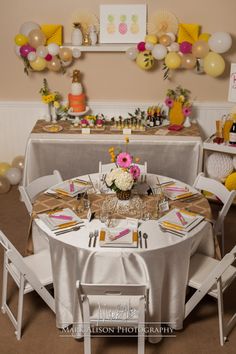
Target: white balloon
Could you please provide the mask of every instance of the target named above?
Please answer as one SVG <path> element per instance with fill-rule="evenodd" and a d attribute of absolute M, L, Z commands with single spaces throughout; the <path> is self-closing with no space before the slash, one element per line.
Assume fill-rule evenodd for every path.
<path fill-rule="evenodd" d="M 77 48 L 73 48 L 72 50 L 72 54 L 75 59 L 76 59 L 80 58 L 81 54 L 81 51 Z"/>
<path fill-rule="evenodd" d="M 136 48 L 134 47 L 130 47 L 132 48 L 127 49 L 126 53 L 127 57 L 131 60 L 135 60 L 137 56 L 138 52 Z"/>
<path fill-rule="evenodd" d="M 17 56 L 21 56 L 20 51 L 20 49 L 21 47 L 17 45 L 15 45 L 14 51 L 15 49 L 15 53 Z"/>
<path fill-rule="evenodd" d="M 55 43 L 50 43 L 47 48 L 48 48 L 48 53 L 52 55 L 52 56 L 56 56 L 55 55 L 59 54 L 59 49 L 60 49 L 58 45 Z"/>
<path fill-rule="evenodd" d="M 213 35 L 209 38 L 208 43 L 211 50 L 217 53 L 224 53 L 228 51 L 231 48 L 232 44 L 232 39 L 229 33 L 225 32 L 217 32 L 213 34 L 211 34 Z"/>
<path fill-rule="evenodd" d="M 174 42 L 176 38 L 174 34 L 175 33 L 169 32 L 165 34 L 167 35 L 171 38 L 172 42 Z"/>
<path fill-rule="evenodd" d="M 44 58 L 47 56 L 48 52 L 48 48 L 45 46 L 42 45 L 40 46 L 36 49 L 36 52 L 37 56 Z"/>
<path fill-rule="evenodd" d="M 157 44 L 153 47 L 152 54 L 155 59 L 161 60 L 164 59 L 167 54 L 167 49 L 164 45 L 160 44 Z"/>
<path fill-rule="evenodd" d="M 40 29 L 40 27 L 37 23 L 33 22 L 26 22 L 22 24 L 20 28 L 19 33 L 24 35 L 27 36 L 28 36 L 31 31 L 35 29 Z"/>
<path fill-rule="evenodd" d="M 145 49 L 148 50 L 152 50 L 154 46 L 155 45 L 149 42 L 146 42 L 145 45 Z"/>
<path fill-rule="evenodd" d="M 4 176 L 7 178 L 11 185 L 15 185 L 19 184 L 20 180 L 21 182 L 22 173 L 20 169 L 18 168 L 13 167 L 13 168 L 8 169 L 5 174 Z"/>
<path fill-rule="evenodd" d="M 35 52 L 30 52 L 29 54 L 28 52 L 27 59 L 30 61 L 34 61 L 35 60 L 37 56 Z"/>
<path fill-rule="evenodd" d="M 175 42 L 171 43 L 171 44 L 168 48 L 169 52 L 178 52 L 179 50 L 179 44 L 176 42 Z"/>

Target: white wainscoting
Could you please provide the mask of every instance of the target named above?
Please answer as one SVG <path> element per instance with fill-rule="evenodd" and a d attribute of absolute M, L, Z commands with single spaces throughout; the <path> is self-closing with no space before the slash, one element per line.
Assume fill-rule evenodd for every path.
<path fill-rule="evenodd" d="M 4 161 L 10 163 L 15 156 L 24 154 L 27 139 L 33 126 L 38 119 L 43 119 L 47 111 L 47 107 L 41 103 L 37 102 L 14 102 L 16 101 L 6 102 L 2 101 L 0 104 L 0 162 Z M 224 114 L 228 114 L 233 106 L 234 105 L 226 102 L 195 102 L 194 107 L 194 112 L 193 116 L 197 119 L 201 128 L 204 139 L 215 131 L 215 120 L 220 118 Z M 155 104 L 152 102 L 147 102 L 143 103 L 137 102 L 127 102 L 123 101 L 119 102 L 96 102 L 94 101 L 89 103 L 93 113 L 103 113 L 109 117 L 121 115 L 127 115 L 127 112 L 134 112 L 135 108 L 140 107 L 143 111 L 150 105 Z"/>

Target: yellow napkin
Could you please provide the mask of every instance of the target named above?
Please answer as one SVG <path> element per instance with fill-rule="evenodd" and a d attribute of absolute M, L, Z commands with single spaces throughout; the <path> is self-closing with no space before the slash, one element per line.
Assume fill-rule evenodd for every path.
<path fill-rule="evenodd" d="M 62 25 L 58 24 L 44 24 L 40 26 L 42 31 L 45 35 L 47 40 L 46 43 L 47 45 L 51 43 L 54 43 L 59 45 L 60 47 L 62 44 Z"/>
<path fill-rule="evenodd" d="M 182 43 L 182 42 L 186 41 L 193 44 L 195 42 L 198 40 L 200 25 L 196 24 L 179 24 L 178 39 L 178 43 Z"/>

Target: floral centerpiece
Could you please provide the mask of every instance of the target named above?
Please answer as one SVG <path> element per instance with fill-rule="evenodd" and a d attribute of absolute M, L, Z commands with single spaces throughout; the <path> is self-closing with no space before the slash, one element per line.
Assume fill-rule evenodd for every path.
<path fill-rule="evenodd" d="M 187 89 L 182 88 L 181 86 L 177 86 L 175 90 L 169 89 L 167 91 L 165 102 L 166 106 L 168 106 L 170 110 L 169 113 L 170 122 L 174 124 L 178 124 L 180 125 L 184 122 L 185 118 L 190 116 L 192 112 L 192 104 L 190 101 L 190 96 L 191 92 Z"/>
<path fill-rule="evenodd" d="M 43 82 L 43 86 L 40 90 L 39 92 L 42 96 L 42 102 L 48 105 L 49 114 L 50 120 L 51 121 L 55 119 L 60 118 L 65 114 L 66 114 L 68 110 L 66 106 L 62 106 L 60 102 L 61 98 L 61 95 L 56 91 L 50 91 L 48 83 L 47 81 L 44 77 Z"/>
<path fill-rule="evenodd" d="M 126 143 L 126 151 L 122 152 L 120 149 L 116 152 L 114 147 L 110 147 L 109 151 L 111 158 L 111 162 L 115 163 L 116 167 L 109 172 L 106 176 L 105 181 L 107 186 L 111 189 L 115 191 L 118 199 L 123 200 L 128 200 L 130 197 L 132 188 L 140 175 L 140 170 L 139 166 L 134 163 L 139 161 L 139 158 L 134 158 L 131 154 L 127 152 L 127 144 L 129 143 L 129 139 L 127 137 L 125 141 Z"/>

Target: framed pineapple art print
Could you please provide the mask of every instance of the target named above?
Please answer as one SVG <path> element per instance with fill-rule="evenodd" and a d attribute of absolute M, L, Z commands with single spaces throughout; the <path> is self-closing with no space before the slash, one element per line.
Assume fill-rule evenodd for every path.
<path fill-rule="evenodd" d="M 126 4 L 119 5 L 100 5 L 100 43 L 137 43 L 144 40 L 146 33 L 146 4 L 134 4 L 130 5 Z"/>

